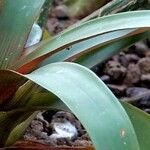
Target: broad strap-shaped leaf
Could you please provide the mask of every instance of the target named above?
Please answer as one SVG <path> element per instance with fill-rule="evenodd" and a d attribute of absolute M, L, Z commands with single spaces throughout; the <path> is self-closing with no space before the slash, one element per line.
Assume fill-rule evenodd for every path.
<path fill-rule="evenodd" d="M 2 9 L 3 4 L 3 0 L 0 0 L 0 14 Z"/>
<path fill-rule="evenodd" d="M 11 69 L 15 69 L 19 68 L 17 71 L 26 73 L 30 71 L 30 70 L 34 68 L 32 67 L 38 64 L 43 60 L 49 56 L 71 45 L 86 39 L 92 38 L 92 37 L 109 32 L 123 29 L 144 28 L 150 27 L 150 21 L 149 23 L 150 15 L 150 11 L 133 11 L 135 12 L 130 12 L 113 15 L 100 18 L 89 21 L 78 26 L 77 27 L 62 33 L 55 37 L 51 40 L 47 40 L 39 44 L 31 49 L 32 52 L 27 54 L 25 53 Z M 21 69 L 21 66 L 25 66 L 23 67 Z"/>
<path fill-rule="evenodd" d="M 34 119 L 38 112 L 33 112 L 35 113 L 31 112 L 31 114 L 29 111 L 28 116 L 26 112 L 20 112 L 20 115 L 21 114 L 25 113 L 23 114 L 25 115 L 23 115 L 19 118 L 24 117 L 22 118 L 26 117 L 26 119 L 22 121 L 23 120 L 17 120 L 17 116 L 16 118 L 13 118 L 12 123 L 16 122 L 15 121 L 17 122 L 13 125 L 15 125 L 14 127 L 12 126 L 14 128 L 11 128 L 11 125 L 9 129 L 12 129 L 9 131 L 11 131 L 6 141 L 5 146 L 8 146 L 13 144 L 19 139 L 21 138 L 19 137 L 22 137 L 24 133 L 26 130 L 26 129 L 30 124 L 33 119 Z M 19 116 L 19 112 L 17 113 L 15 113 L 15 114 Z M 6 131 L 4 132 L 8 133 L 10 132 Z M 9 122 L 5 122 L 8 123 L 9 125 Z M 7 119 L 9 120 L 8 117 Z M 14 117 L 13 115 L 12 117 Z"/>
<path fill-rule="evenodd" d="M 122 39 L 121 39 L 117 41 L 102 47 L 98 48 L 95 49 L 90 52 L 77 57 L 74 60 L 74 62 L 78 63 L 89 68 L 91 68 L 98 64 L 103 62 L 112 56 L 118 53 L 123 49 L 128 47 L 139 41 L 143 40 L 149 37 L 149 32 L 144 32 L 146 33 L 143 33 L 129 37 Z"/>
<path fill-rule="evenodd" d="M 46 90 L 45 90 L 36 84 L 31 81 L 28 81 L 19 88 L 11 100 L 5 104 L 3 104 L 3 106 L 0 110 L 3 111 L 8 111 L 6 112 L 17 110 L 28 111 L 32 111 L 50 109 L 57 109 L 66 110 L 70 111 L 69 110 L 64 104 L 61 103 L 59 98 L 50 92 L 49 92 Z"/>
<path fill-rule="evenodd" d="M 132 123 L 134 127 L 135 131 L 137 135 L 138 141 L 140 146 L 140 150 L 149 150 L 150 148 L 150 141 L 149 143 L 150 135 L 150 115 L 139 109 L 127 103 L 123 102 L 122 103 L 122 104 L 128 115 L 129 116 Z"/>
<path fill-rule="evenodd" d="M 125 38 L 125 37 L 135 33 L 135 32 L 139 32 L 135 29 L 129 29 L 125 30 L 121 30 L 112 32 L 103 35 L 100 35 L 96 37 L 86 40 L 83 41 L 73 45 L 51 56 L 47 59 L 41 64 L 39 65 L 41 66 L 52 63 L 62 61 L 73 61 L 77 59 L 81 54 L 81 57 L 84 53 L 88 53 L 88 51 L 92 52 L 93 50 L 94 49 L 110 42 L 114 38 L 118 40 L 120 38 Z"/>
<path fill-rule="evenodd" d="M 71 111 L 66 106 L 58 97 L 51 93 L 45 90 L 41 90 L 42 88 L 30 81 L 29 81 L 19 88 L 12 100 L 11 100 L 6 104 L 1 107 L 0 116 L 0 140 L 1 146 L 5 145 L 6 146 L 12 145 L 15 142 L 20 138 L 21 138 L 24 133 L 26 129 L 37 113 L 32 114 L 33 112 L 41 110 L 66 110 Z"/>
<path fill-rule="evenodd" d="M 4 75 L 2 70 L 0 70 L 0 75 L 1 73 L 0 78 L 1 78 L 0 81 L 0 104 L 4 103 L 7 98 L 8 98 L 13 94 L 14 94 L 19 87 L 20 86 L 26 81 L 24 80 L 22 80 L 22 78 L 18 76 L 13 76 L 13 73 L 8 73 L 10 72 L 5 73 Z"/>
<path fill-rule="evenodd" d="M 111 92 L 97 76 L 91 71 L 79 65 L 70 63 L 54 63 L 41 68 L 27 75 L 24 75 L 25 78 L 27 78 L 56 95 L 59 98 L 63 101 L 78 118 L 85 127 L 89 133 L 94 145 L 97 150 L 110 149 L 114 150 L 122 148 L 122 150 L 139 150 L 137 139 L 133 128 L 131 123 L 126 113 L 118 101 Z M 21 75 L 14 72 L 14 76 L 21 76 Z M 5 71 L 2 73 L 9 72 L 11 71 Z"/>
<path fill-rule="evenodd" d="M 12 130 L 19 124 L 23 122 L 31 116 L 33 112 L 21 111 L 14 110 L 14 111 L 7 112 L 1 111 L 0 112 L 0 134 L 1 132 L 0 137 L 0 147 L 3 147 L 5 145 L 8 138 Z M 20 133 L 15 133 L 18 135 L 22 133 L 23 133 L 23 131 Z M 15 142 L 15 139 L 12 139 L 13 142 Z M 31 122 L 31 117 L 30 120 Z M 28 124 L 29 126 L 29 121 Z"/>
<path fill-rule="evenodd" d="M 1 8 L 2 6 L 0 13 L 0 68 L 6 69 L 4 68 L 9 68 L 10 64 L 11 66 L 21 54 L 23 50 L 25 44 L 29 33 L 31 29 L 32 25 L 37 17 L 38 17 L 40 10 L 45 0 L 1 0 L 0 5 Z"/>

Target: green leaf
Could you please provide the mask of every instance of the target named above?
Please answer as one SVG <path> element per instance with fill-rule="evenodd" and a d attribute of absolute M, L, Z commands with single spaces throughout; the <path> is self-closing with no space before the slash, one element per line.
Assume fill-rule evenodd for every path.
<path fill-rule="evenodd" d="M 7 99 L 13 94 L 14 94 L 19 87 L 20 86 L 25 82 L 25 80 L 21 80 L 22 78 L 18 76 L 13 76 L 13 73 L 5 73 L 4 75 L 2 70 L 0 70 L 1 77 L 0 82 L 0 106 L 2 106 L 1 103 L 2 105 L 5 101 Z"/>
<path fill-rule="evenodd" d="M 48 109 L 55 109 L 70 110 L 63 104 L 62 106 L 62 103 L 59 98 L 50 92 L 49 92 L 45 90 L 39 86 L 30 81 L 28 81 L 19 88 L 11 100 L 5 104 L 1 110 L 2 111 L 12 111 L 17 110 L 28 111 Z"/>
<path fill-rule="evenodd" d="M 2 9 L 3 4 L 3 0 L 0 0 L 0 14 Z"/>
<path fill-rule="evenodd" d="M 12 128 L 10 135 L 9 135 L 5 144 L 5 146 L 8 146 L 14 144 L 22 135 L 23 137 L 23 134 L 28 126 L 29 126 L 31 122 L 35 117 L 37 114 L 37 112 L 35 112 L 31 115 L 28 116 L 30 117 L 26 117 L 28 118 L 16 126 L 15 126 L 13 130 Z"/>
<path fill-rule="evenodd" d="M 0 68 L 6 69 L 4 68 L 9 68 L 21 54 L 22 52 L 29 33 L 31 29 L 32 25 L 37 17 L 38 17 L 40 10 L 45 0 L 38 0 L 40 1 L 34 0 L 3 0 L 5 1 L 1 1 L 0 5 L 2 8 L 1 7 L 0 18 Z"/>
<path fill-rule="evenodd" d="M 110 149 L 114 150 L 118 149 L 127 150 L 139 150 L 137 139 L 133 128 L 131 123 L 126 113 L 119 102 L 111 92 L 97 76 L 92 72 L 86 68 L 76 64 L 70 63 L 55 63 L 43 67 L 35 71 L 30 74 L 23 76 L 31 80 L 42 87 L 46 89 L 54 94 L 64 102 L 68 107 L 78 118 L 85 127 L 89 133 L 92 140 L 97 150 Z M 19 76 L 22 74 L 18 74 L 14 72 L 14 76 Z M 4 71 L 3 73 L 6 73 L 11 71 Z"/>
<path fill-rule="evenodd" d="M 140 147 L 140 150 L 149 150 L 150 146 L 150 141 L 149 143 L 150 135 L 150 115 L 139 109 L 127 103 L 123 102 L 122 103 L 122 104 L 126 111 L 134 127 L 134 129 L 136 133 Z"/>
<path fill-rule="evenodd" d="M 146 30 L 150 25 L 149 18 L 150 20 L 150 11 L 146 10 L 148 11 L 140 11 L 128 12 L 114 15 L 110 16 L 103 17 L 89 21 L 80 25 L 79 25 L 75 28 L 68 30 L 65 32 L 63 32 L 51 40 L 47 40 L 35 46 L 28 50 L 28 52 L 24 54 L 12 68 L 15 69 L 19 68 L 17 71 L 26 73 L 27 72 L 31 71 L 35 65 L 39 64 L 41 61 L 55 53 L 68 47 L 71 45 L 82 41 L 102 34 L 102 36 L 106 33 L 118 30 L 126 29 L 143 28 Z M 115 37 L 111 38 L 115 40 Z M 20 67 L 23 66 L 22 68 Z"/>
<path fill-rule="evenodd" d="M 41 66 L 52 63 L 62 61 L 70 61 L 74 60 L 81 55 L 81 56 L 89 51 L 91 52 L 92 51 L 96 48 L 99 47 L 105 43 L 105 44 L 109 41 L 113 40 L 113 38 L 117 39 L 118 40 L 120 38 L 125 38 L 127 36 L 131 35 L 131 33 L 133 33 L 137 31 L 136 29 L 126 29 L 128 30 L 123 30 L 112 32 L 105 34 L 102 37 L 101 35 L 78 43 L 71 46 L 66 49 L 63 50 L 51 56 L 42 63 L 39 65 Z"/>
<path fill-rule="evenodd" d="M 7 111 L 9 112 L 0 111 L 0 134 L 1 132 L 0 137 L 0 147 L 4 146 L 6 141 L 10 134 L 13 129 L 19 124 L 27 119 L 33 112 L 27 112 L 18 110 L 20 111 L 13 110 L 15 111 Z M 21 133 L 17 133 L 15 134 L 19 134 Z M 15 142 L 13 138 L 12 141 L 14 141 Z"/>
<path fill-rule="evenodd" d="M 112 56 L 118 53 L 123 49 L 132 45 L 137 42 L 146 38 L 149 37 L 149 32 L 144 32 L 146 33 L 143 33 L 129 37 L 125 38 L 126 39 L 121 39 L 117 41 L 102 47 L 96 49 L 91 51 L 91 52 L 85 54 L 78 57 L 77 56 L 75 60 L 74 60 L 75 62 L 80 64 L 89 68 L 91 68 L 100 63 L 101 63 Z"/>

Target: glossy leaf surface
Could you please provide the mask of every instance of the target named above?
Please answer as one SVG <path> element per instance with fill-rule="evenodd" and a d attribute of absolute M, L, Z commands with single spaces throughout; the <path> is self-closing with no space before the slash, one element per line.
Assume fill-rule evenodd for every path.
<path fill-rule="evenodd" d="M 149 150 L 150 146 L 150 143 L 148 139 L 150 139 L 150 115 L 139 109 L 127 103 L 122 103 L 122 104 L 126 111 L 134 127 L 137 137 L 138 137 L 138 141 L 140 146 L 140 150 Z"/>
<path fill-rule="evenodd" d="M 144 32 L 146 33 L 142 33 L 137 35 L 132 36 L 122 39 L 121 39 L 117 41 L 102 47 L 96 49 L 84 55 L 82 55 L 78 57 L 74 60 L 75 62 L 80 64 L 89 68 L 91 68 L 100 63 L 101 63 L 109 58 L 114 55 L 118 53 L 123 49 L 132 45 L 137 42 L 141 40 L 143 40 L 147 37 L 149 37 L 149 32 Z"/>
<path fill-rule="evenodd" d="M 136 12 L 131 12 L 119 14 L 116 15 L 99 18 L 82 24 L 72 29 L 65 32 L 63 32 L 51 40 L 47 40 L 33 47 L 29 50 L 27 51 L 32 51 L 26 54 L 26 52 L 15 65 L 16 66 L 12 66 L 12 68 L 19 68 L 18 71 L 24 73 L 31 71 L 35 66 L 36 65 L 40 63 L 41 61 L 55 53 L 68 47 L 73 44 L 77 43 L 83 40 L 109 32 L 123 29 L 144 28 L 144 29 L 149 27 L 150 26 L 150 22 L 148 21 L 150 18 L 150 11 L 134 11 Z M 141 20 L 140 22 L 137 20 Z"/>
<path fill-rule="evenodd" d="M 0 4 L 1 9 L 0 14 L 0 68 L 6 69 L 4 68 L 9 68 L 10 64 L 11 66 L 21 54 L 22 52 L 29 33 L 31 29 L 32 25 L 37 17 L 38 17 L 41 8 L 45 0 L 38 0 L 40 1 L 34 0 L 2 0 Z"/>
<path fill-rule="evenodd" d="M 70 109 L 78 118 L 85 127 L 89 133 L 92 140 L 97 150 L 113 148 L 115 150 L 121 148 L 122 146 L 122 150 L 128 150 L 139 149 L 135 133 L 131 123 L 126 113 L 120 104 L 114 96 L 106 86 L 102 83 L 98 77 L 93 73 L 89 70 L 83 67 L 76 64 L 68 63 L 54 63 L 56 64 L 51 64 L 41 68 L 35 71 L 30 74 L 23 76 L 31 80 L 37 84 L 51 92 L 61 99 Z M 13 73 L 16 76 L 20 76 L 20 74 Z M 107 140 L 107 143 L 103 142 Z M 134 141 L 134 145 L 132 144 Z"/>

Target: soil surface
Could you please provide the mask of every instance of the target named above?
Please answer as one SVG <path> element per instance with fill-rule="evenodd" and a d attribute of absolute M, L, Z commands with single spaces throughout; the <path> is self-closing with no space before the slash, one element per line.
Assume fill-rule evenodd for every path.
<path fill-rule="evenodd" d="M 150 42 L 147 38 L 147 40 L 137 43 L 133 46 L 128 49 L 125 49 L 117 55 L 108 60 L 102 64 L 93 68 L 93 70 L 106 84 L 111 90 L 119 99 L 128 101 L 146 112 L 150 113 Z M 88 135 L 83 127 L 73 114 L 67 112 L 59 111 L 61 112 L 49 111 L 39 112 L 36 118 L 32 121 L 25 134 L 23 139 L 32 140 L 38 140 L 39 142 L 47 144 L 51 146 L 86 146 L 92 144 Z M 51 35 L 55 35 L 69 26 L 73 24 L 79 20 L 75 18 L 70 18 L 67 9 L 62 0 L 55 0 L 52 8 L 50 12 L 48 21 L 47 22 L 47 29 Z"/>

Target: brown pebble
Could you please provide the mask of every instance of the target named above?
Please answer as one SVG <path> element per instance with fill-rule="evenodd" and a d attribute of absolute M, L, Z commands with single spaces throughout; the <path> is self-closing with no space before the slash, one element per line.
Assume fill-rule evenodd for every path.
<path fill-rule="evenodd" d="M 124 94 L 127 87 L 124 85 L 119 85 L 107 84 L 107 85 L 110 89 L 111 91 L 112 89 L 113 93 L 120 96 Z"/>
<path fill-rule="evenodd" d="M 138 65 L 140 69 L 142 74 L 146 74 L 150 73 L 150 57 L 145 57 L 141 59 L 140 59 L 138 63 Z"/>
<path fill-rule="evenodd" d="M 60 5 L 56 7 L 55 8 L 54 12 L 57 18 L 60 19 L 67 19 L 69 16 L 68 8 L 64 5 Z"/>
<path fill-rule="evenodd" d="M 129 64 L 128 68 L 127 69 L 127 73 L 125 77 L 124 82 L 126 85 L 130 86 L 139 82 L 140 81 L 141 73 L 139 68 L 137 64 Z"/>
<path fill-rule="evenodd" d="M 110 76 L 112 80 L 114 80 L 118 81 L 123 80 L 124 77 L 126 73 L 126 68 L 122 66 L 119 62 L 115 61 L 108 61 L 108 63 L 106 63 L 105 70 L 104 69 L 105 74 L 106 74 Z"/>

